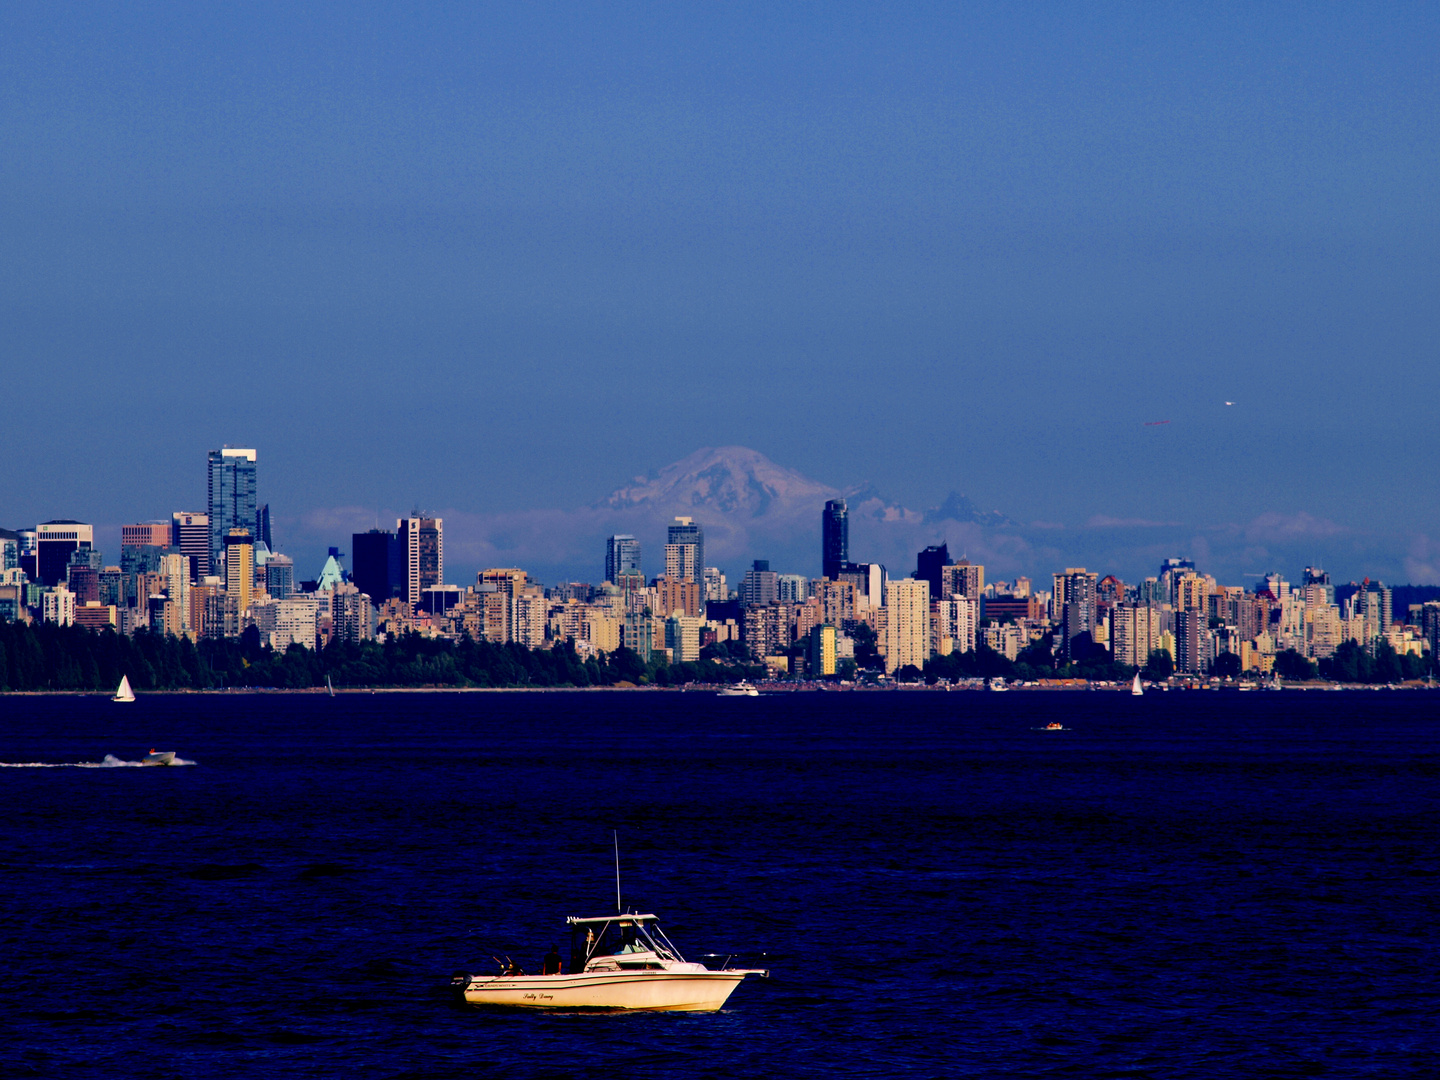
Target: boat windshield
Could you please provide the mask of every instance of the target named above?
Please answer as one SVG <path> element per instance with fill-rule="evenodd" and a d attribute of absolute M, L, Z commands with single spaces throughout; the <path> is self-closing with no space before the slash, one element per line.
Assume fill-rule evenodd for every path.
<path fill-rule="evenodd" d="M 665 936 L 652 916 L 636 916 L 619 915 L 600 919 L 571 919 L 571 971 L 582 971 L 591 960 L 604 956 L 624 957 L 639 954 L 652 954 L 659 959 L 683 962 L 683 958 Z"/>

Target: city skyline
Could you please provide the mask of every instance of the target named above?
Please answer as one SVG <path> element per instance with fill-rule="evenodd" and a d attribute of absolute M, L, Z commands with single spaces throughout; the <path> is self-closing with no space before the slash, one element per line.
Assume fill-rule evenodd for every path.
<path fill-rule="evenodd" d="M 257 446 L 275 533 L 303 564 L 323 557 L 340 515 L 383 525 L 422 505 L 450 522 L 456 566 L 477 564 L 545 514 L 566 522 L 627 480 L 707 447 L 748 446 L 839 496 L 867 489 L 921 517 L 958 491 L 1024 525 L 996 555 L 1137 566 L 1164 550 L 1259 574 L 1258 548 L 1294 566 L 1322 557 L 1344 574 L 1440 581 L 1440 508 L 1428 480 L 1440 450 L 1428 410 L 1436 395 L 1440 91 L 1430 74 L 1440 43 L 1440 12 L 1431 6 L 1214 9 L 1132 6 L 825 8 L 546 9 L 545 5 L 414 11 L 362 5 L 344 14 L 301 4 L 243 9 L 7 9 L 0 220 L 7 241 L 0 309 L 8 394 L 15 467 L 0 470 L 0 518 L 13 524 L 66 516 L 111 525 L 205 507 L 194 492 L 193 446 Z M 542 552 L 547 573 L 579 572 L 574 552 Z M 483 411 L 483 441 L 465 442 L 473 410 Z M 58 373 L 77 391 L 52 408 Z M 756 545 L 731 563 L 779 555 Z M 204 406 L 157 409 L 177 394 Z"/>
<path fill-rule="evenodd" d="M 1410 539 L 1397 551 L 1388 533 L 1345 528 L 1307 515 L 1263 515 L 1255 520 L 1188 527 L 1180 522 L 1116 519 L 1101 515 L 1068 527 L 1049 521 L 1016 522 L 998 509 L 982 510 L 957 492 L 939 506 L 922 510 L 898 505 L 870 488 L 836 490 L 741 446 L 706 449 L 615 489 L 611 494 L 581 508 L 488 515 L 449 511 L 428 515 L 446 519 L 445 557 L 462 581 L 487 566 L 521 562 L 542 580 L 604 580 L 606 536 L 635 534 L 643 554 L 642 570 L 650 577 L 665 571 L 664 553 L 673 519 L 686 509 L 711 536 L 707 564 L 728 572 L 733 583 L 757 557 L 811 577 L 822 573 L 821 507 L 832 500 L 855 502 L 847 520 L 847 543 L 866 561 L 902 565 L 924 546 L 946 543 L 1006 576 L 1042 577 L 1061 564 L 1100 566 L 1133 581 L 1162 559 L 1176 555 L 1198 561 L 1224 580 L 1254 580 L 1266 573 L 1322 564 L 1341 581 L 1368 577 L 1415 586 L 1440 583 L 1435 559 Z M 411 513 L 343 507 L 300 514 L 278 512 L 276 551 L 294 557 L 300 578 L 317 573 L 332 546 L 350 556 L 349 537 L 379 525 L 393 529 Z M 259 449 L 224 449 L 251 467 L 249 498 L 269 510 L 271 484 L 285 482 L 277 467 L 264 468 L 263 498 L 257 480 Z M 121 525 L 138 521 L 169 522 L 178 511 L 161 508 L 124 522 L 92 522 L 97 549 L 118 552 Z M 202 493 L 178 497 L 177 506 L 204 500 Z M 2 527 L 32 528 L 35 523 L 11 523 Z"/>

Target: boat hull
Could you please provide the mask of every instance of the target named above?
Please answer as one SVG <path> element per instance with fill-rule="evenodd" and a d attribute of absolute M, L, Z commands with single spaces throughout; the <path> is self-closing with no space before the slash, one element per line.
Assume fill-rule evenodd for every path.
<path fill-rule="evenodd" d="M 474 977 L 467 975 L 457 976 L 453 982 L 469 1005 L 536 1009 L 578 1010 L 582 1009 L 711 1012 L 721 1008 L 735 988 L 750 971 L 678 972 L 657 971 L 595 972 L 573 975 Z"/>
<path fill-rule="evenodd" d="M 140 763 L 143 765 L 158 766 L 168 766 L 173 764 L 175 756 L 175 752 L 152 752 Z"/>

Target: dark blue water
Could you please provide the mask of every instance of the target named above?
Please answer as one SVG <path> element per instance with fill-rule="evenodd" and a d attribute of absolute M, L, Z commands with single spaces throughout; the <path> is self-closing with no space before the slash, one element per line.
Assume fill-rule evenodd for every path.
<path fill-rule="evenodd" d="M 131 706 L 80 698 L 0 697 L 0 760 L 49 764 L 135 759 L 152 746 L 178 750 L 189 768 L 0 768 L 0 1076 L 821 1076 L 1144 1077 L 1433 1075 L 1440 1057 L 1437 928 L 1440 694 L 1276 694 L 814 694 L 727 700 L 689 693 L 150 696 Z M 454 1005 L 445 987 L 454 969 L 489 970 L 501 950 L 533 967 L 562 933 L 563 917 L 612 911 L 611 828 L 620 830 L 625 905 L 655 911 L 684 953 L 737 953 L 775 971 L 770 981 L 746 980 L 719 1015 L 538 1015 L 483 1012 Z M 1057 735 L 1032 729 L 1058 717 L 1071 728 Z"/>

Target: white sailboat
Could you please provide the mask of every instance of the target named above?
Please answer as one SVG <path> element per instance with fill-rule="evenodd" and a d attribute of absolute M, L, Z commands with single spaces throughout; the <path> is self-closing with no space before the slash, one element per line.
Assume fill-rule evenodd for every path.
<path fill-rule="evenodd" d="M 128 676 L 122 676 L 122 679 L 112 700 L 118 702 L 134 702 L 136 697 L 129 683 Z"/>
<path fill-rule="evenodd" d="M 1134 676 L 1131 688 L 1131 694 L 1134 696 L 1142 696 L 1144 692 L 1142 686 L 1139 672 L 1137 671 Z"/>
<path fill-rule="evenodd" d="M 332 684 L 330 675 L 328 673 L 326 678 L 328 694 L 332 698 L 336 695 Z"/>

